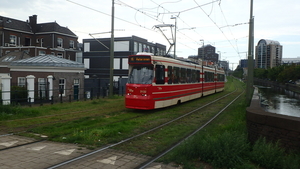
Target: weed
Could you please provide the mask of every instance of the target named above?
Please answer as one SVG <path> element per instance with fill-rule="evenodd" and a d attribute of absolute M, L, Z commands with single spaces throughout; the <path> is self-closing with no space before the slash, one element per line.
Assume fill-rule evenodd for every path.
<path fill-rule="evenodd" d="M 0 105 L 0 121 L 5 120 L 10 120 L 22 118 L 27 117 L 35 117 L 39 115 L 40 113 L 39 111 L 32 109 L 25 109 L 19 106 L 5 105 Z"/>
<path fill-rule="evenodd" d="M 174 158 L 175 161 L 183 161 L 183 162 L 187 159 L 191 159 L 198 158 L 202 160 L 211 164 L 216 167 L 223 167 L 230 168 L 234 167 L 243 163 L 243 157 L 249 149 L 249 144 L 247 144 L 247 140 L 246 136 L 236 132 L 229 132 L 227 131 L 219 135 L 214 136 L 210 135 L 203 135 L 201 134 L 196 136 L 190 141 L 185 144 L 180 148 L 176 154 L 181 154 L 179 155 L 175 155 Z"/>
<path fill-rule="evenodd" d="M 261 165 L 263 167 L 269 168 L 280 169 L 284 168 L 285 164 L 285 160 L 288 159 L 289 161 L 293 161 L 295 160 L 291 160 L 292 156 L 288 157 L 286 154 L 284 149 L 279 146 L 279 142 L 274 143 L 268 142 L 267 142 L 265 138 L 259 138 L 261 139 L 257 140 L 253 146 L 253 150 L 251 151 L 250 156 L 251 160 L 256 163 Z M 294 165 L 296 165 L 295 162 Z"/>

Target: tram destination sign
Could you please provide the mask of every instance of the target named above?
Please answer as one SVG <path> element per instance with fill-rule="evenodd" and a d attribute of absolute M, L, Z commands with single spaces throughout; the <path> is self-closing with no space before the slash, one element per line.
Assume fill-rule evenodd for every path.
<path fill-rule="evenodd" d="M 129 61 L 128 59 L 129 64 L 151 64 L 151 56 L 150 56 L 134 55 L 133 56 L 129 56 Z"/>

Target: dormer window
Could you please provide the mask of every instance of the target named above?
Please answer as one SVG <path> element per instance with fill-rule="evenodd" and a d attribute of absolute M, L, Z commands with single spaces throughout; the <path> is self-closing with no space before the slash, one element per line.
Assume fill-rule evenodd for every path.
<path fill-rule="evenodd" d="M 57 38 L 57 46 L 58 48 L 62 48 L 63 46 L 63 39 L 61 38 Z"/>

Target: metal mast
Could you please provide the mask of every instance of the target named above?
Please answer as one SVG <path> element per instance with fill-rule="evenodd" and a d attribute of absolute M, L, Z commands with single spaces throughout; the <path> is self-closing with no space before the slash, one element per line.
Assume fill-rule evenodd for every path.
<path fill-rule="evenodd" d="M 248 70 L 246 92 L 246 99 L 248 103 L 249 104 L 251 100 L 253 92 L 253 71 L 254 67 L 253 63 L 254 47 L 254 25 L 253 8 L 253 0 L 251 0 L 250 7 L 250 13 L 249 28 L 249 32 L 248 49 Z"/>
<path fill-rule="evenodd" d="M 113 67 L 114 63 L 113 65 L 114 59 L 114 0 L 112 0 L 112 8 L 111 25 L 111 36 L 110 53 L 110 73 L 109 90 L 109 97 L 112 97 L 113 95 Z"/>

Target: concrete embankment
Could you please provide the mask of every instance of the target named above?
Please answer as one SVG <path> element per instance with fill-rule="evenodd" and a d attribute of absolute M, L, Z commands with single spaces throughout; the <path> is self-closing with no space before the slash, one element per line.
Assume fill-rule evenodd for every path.
<path fill-rule="evenodd" d="M 251 103 L 251 104 L 246 110 L 246 118 L 247 122 L 248 136 L 249 140 L 253 143 L 261 137 L 265 137 L 267 141 L 275 142 L 279 140 L 282 146 L 288 149 L 293 150 L 300 150 L 300 118 L 267 112 L 260 105 L 260 99 L 257 87 L 255 88 Z"/>

